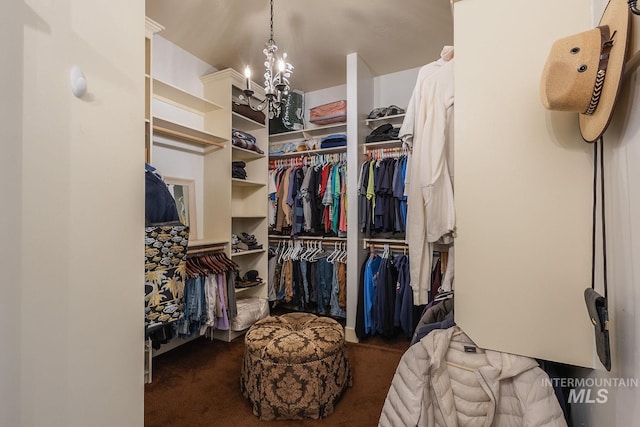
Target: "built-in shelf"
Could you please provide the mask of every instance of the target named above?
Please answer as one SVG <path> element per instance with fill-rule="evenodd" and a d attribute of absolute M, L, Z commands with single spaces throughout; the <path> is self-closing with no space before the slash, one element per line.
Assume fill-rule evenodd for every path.
<path fill-rule="evenodd" d="M 193 248 L 197 248 L 205 246 L 218 246 L 225 245 L 229 244 L 229 240 L 207 239 L 200 239 L 196 240 L 190 240 L 188 245 L 190 249 Z"/>
<path fill-rule="evenodd" d="M 393 148 L 402 146 L 402 141 L 398 139 L 393 139 L 395 140 L 390 140 L 382 141 L 367 143 L 363 144 L 363 148 L 365 153 L 370 150 L 374 149 L 385 148 Z"/>
<path fill-rule="evenodd" d="M 237 252 L 232 252 L 231 255 L 233 257 L 249 255 L 254 254 L 262 253 L 266 251 L 266 249 L 262 248 L 263 249 L 248 250 Z"/>
<path fill-rule="evenodd" d="M 239 160 L 248 161 L 257 159 L 265 157 L 265 154 L 260 154 L 252 150 L 234 146 L 232 144 L 232 156 L 233 160 Z"/>
<path fill-rule="evenodd" d="M 153 97 L 162 101 L 193 112 L 195 113 L 202 114 L 220 109 L 220 106 L 208 100 L 190 93 L 170 84 L 157 79 L 153 79 Z"/>
<path fill-rule="evenodd" d="M 265 128 L 266 126 L 265 124 L 256 121 L 241 114 L 234 112 L 232 112 L 233 127 L 237 129 L 242 130 L 246 132 L 250 132 L 252 130 Z"/>
<path fill-rule="evenodd" d="M 263 282 L 254 286 L 242 288 L 235 288 L 235 293 L 237 294 L 241 294 L 255 289 L 266 285 L 266 283 L 264 280 Z"/>
<path fill-rule="evenodd" d="M 269 135 L 270 142 L 283 142 L 287 141 L 309 139 L 321 135 L 325 135 L 333 133 L 342 133 L 346 132 L 346 122 L 342 122 L 338 123 L 292 131 Z"/>
<path fill-rule="evenodd" d="M 375 128 L 387 122 L 392 124 L 401 123 L 405 116 L 405 114 L 397 114 L 399 115 L 386 116 L 378 118 L 372 119 L 366 119 L 365 122 L 366 125 L 372 128 Z"/>
<path fill-rule="evenodd" d="M 245 214 L 233 215 L 232 213 L 232 219 L 257 219 L 255 220 L 267 218 L 265 214 Z"/>
<path fill-rule="evenodd" d="M 204 147 L 209 146 L 224 147 L 227 140 L 223 138 L 210 133 L 198 130 L 173 122 L 157 117 L 153 117 L 153 128 L 154 134 L 162 135 L 179 141 Z"/>
<path fill-rule="evenodd" d="M 229 240 L 225 241 L 209 239 L 203 239 L 199 240 L 193 240 L 189 241 L 188 248 L 188 255 L 194 255 L 200 253 L 212 251 L 219 251 L 224 250 L 229 243 Z"/>
<path fill-rule="evenodd" d="M 266 183 L 262 182 L 253 181 L 240 179 L 236 178 L 232 178 L 232 184 L 239 187 L 261 187 L 266 186 Z"/>

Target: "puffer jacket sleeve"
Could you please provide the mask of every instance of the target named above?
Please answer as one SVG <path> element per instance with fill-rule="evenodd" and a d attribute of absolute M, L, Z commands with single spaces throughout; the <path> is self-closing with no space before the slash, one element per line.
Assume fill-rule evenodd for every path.
<path fill-rule="evenodd" d="M 427 366 L 427 353 L 421 345 L 412 345 L 402 357 L 395 373 L 382 410 L 378 426 L 383 427 L 410 427 L 426 424 L 420 420 L 424 411 L 423 405 L 429 405 L 429 402 L 425 400 L 427 383 L 427 376 L 425 371 Z"/>
<path fill-rule="evenodd" d="M 517 391 L 521 398 L 524 404 L 523 427 L 567 427 L 567 423 L 548 376 L 541 368 L 535 368 L 521 374 L 515 382 Z"/>

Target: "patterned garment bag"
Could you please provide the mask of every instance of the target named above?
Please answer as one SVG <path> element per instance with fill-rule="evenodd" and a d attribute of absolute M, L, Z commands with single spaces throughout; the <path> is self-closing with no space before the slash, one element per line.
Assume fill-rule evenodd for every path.
<path fill-rule="evenodd" d="M 186 260 L 189 231 L 189 226 L 180 225 L 164 225 L 146 226 L 145 231 L 145 328 L 148 329 L 173 322 L 182 318 L 184 310 L 184 284 L 186 277 Z"/>

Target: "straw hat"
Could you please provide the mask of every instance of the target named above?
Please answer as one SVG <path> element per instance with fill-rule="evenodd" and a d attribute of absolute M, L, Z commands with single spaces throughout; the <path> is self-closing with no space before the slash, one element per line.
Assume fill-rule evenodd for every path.
<path fill-rule="evenodd" d="M 548 110 L 579 112 L 579 123 L 581 135 L 586 142 L 594 142 L 604 133 L 610 121 L 621 84 L 625 61 L 630 18 L 627 0 L 610 0 L 597 27 L 556 41 L 553 45 L 543 71 L 540 90 L 542 103 Z"/>

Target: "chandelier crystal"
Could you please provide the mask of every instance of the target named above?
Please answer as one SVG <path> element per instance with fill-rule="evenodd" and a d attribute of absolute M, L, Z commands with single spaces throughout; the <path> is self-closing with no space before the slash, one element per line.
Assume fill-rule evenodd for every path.
<path fill-rule="evenodd" d="M 245 69 L 246 87 L 243 91 L 244 95 L 240 97 L 253 111 L 262 111 L 268 103 L 269 107 L 269 118 L 279 117 L 282 105 L 289 93 L 290 89 L 289 80 L 294 68 L 287 60 L 287 54 L 283 53 L 281 58 L 277 56 L 278 47 L 274 39 L 273 32 L 273 0 L 270 0 L 270 38 L 266 43 L 263 52 L 266 58 L 264 64 L 265 68 L 264 79 L 264 87 L 265 99 L 254 107 L 251 103 L 251 98 L 254 93 L 251 89 L 251 71 L 248 65 Z"/>

